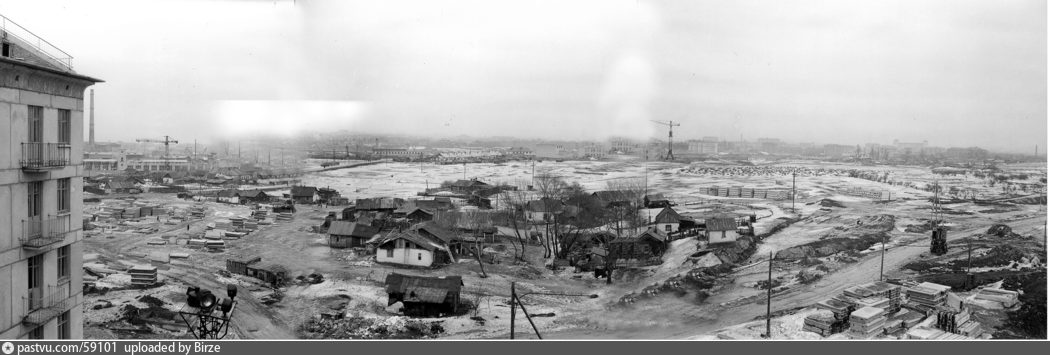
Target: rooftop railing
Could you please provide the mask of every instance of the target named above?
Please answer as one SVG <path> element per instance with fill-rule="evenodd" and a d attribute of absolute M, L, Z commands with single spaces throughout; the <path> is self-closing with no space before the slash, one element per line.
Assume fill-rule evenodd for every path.
<path fill-rule="evenodd" d="M 3 32 L 4 36 L 12 36 L 26 43 L 50 59 L 60 64 L 70 71 L 73 71 L 72 62 L 73 57 L 55 46 L 4 16 L 0 14 L 0 28 Z"/>

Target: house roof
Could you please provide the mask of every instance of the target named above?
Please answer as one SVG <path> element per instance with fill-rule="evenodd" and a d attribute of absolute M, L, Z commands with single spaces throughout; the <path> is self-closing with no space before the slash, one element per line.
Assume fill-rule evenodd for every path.
<path fill-rule="evenodd" d="M 223 190 L 218 192 L 218 197 L 234 197 L 239 196 L 240 192 L 238 190 L 230 189 L 226 189 L 228 190 Z"/>
<path fill-rule="evenodd" d="M 607 190 L 603 191 L 597 191 L 591 194 L 595 197 L 606 203 L 626 201 L 630 200 L 630 194 L 628 191 L 616 190 Z"/>
<path fill-rule="evenodd" d="M 645 195 L 645 199 L 649 201 L 665 201 L 669 200 L 663 195 L 664 194 L 659 193 L 655 194 Z"/>
<path fill-rule="evenodd" d="M 609 243 L 631 243 L 640 241 L 649 240 L 657 242 L 661 242 L 668 237 L 658 230 L 648 229 L 637 234 L 629 236 L 617 238 Z"/>
<path fill-rule="evenodd" d="M 268 197 L 270 196 L 264 192 L 266 191 L 258 190 L 243 190 L 239 193 L 241 197 L 251 198 Z"/>
<path fill-rule="evenodd" d="M 428 235 L 437 239 L 444 243 L 448 243 L 457 238 L 457 234 L 453 231 L 440 227 L 436 222 L 430 221 L 432 222 L 420 223 L 411 229 L 415 231 L 422 231 Z"/>
<path fill-rule="evenodd" d="M 390 209 L 396 209 L 405 202 L 401 199 L 389 198 L 371 198 L 367 199 L 357 199 L 354 207 L 358 210 L 367 210 Z"/>
<path fill-rule="evenodd" d="M 316 187 L 308 186 L 293 186 L 291 190 L 291 195 L 294 197 L 311 197 L 319 191 Z"/>
<path fill-rule="evenodd" d="M 664 207 L 654 218 L 654 223 L 678 223 L 683 219 L 676 211 L 668 207 Z"/>
<path fill-rule="evenodd" d="M 527 202 L 526 209 L 531 212 L 551 212 L 556 213 L 562 211 L 564 205 L 561 201 L 545 198 L 540 199 Z"/>
<path fill-rule="evenodd" d="M 370 238 L 379 233 L 378 229 L 368 225 L 345 221 L 337 220 L 332 222 L 328 230 L 328 234 L 333 235 L 358 237 L 363 238 Z"/>
<path fill-rule="evenodd" d="M 418 245 L 425 250 L 432 251 L 439 249 L 445 249 L 447 242 L 434 238 L 423 236 L 419 231 L 413 230 L 409 230 L 410 231 L 395 232 L 388 235 L 379 242 L 380 246 L 399 239 L 404 239 Z"/>
<path fill-rule="evenodd" d="M 461 179 L 456 181 L 451 184 L 451 186 L 460 187 L 471 187 L 488 186 L 488 184 L 478 180 L 474 179 L 469 180 L 465 180 Z"/>
<path fill-rule="evenodd" d="M 432 216 L 434 215 L 434 213 L 430 211 L 424 209 L 418 208 L 414 208 L 409 212 L 405 215 L 424 214 L 426 214 Z"/>
<path fill-rule="evenodd" d="M 387 275 L 385 282 L 387 293 L 398 293 L 403 294 L 405 299 L 429 303 L 443 303 L 451 292 L 457 294 L 461 291 L 463 284 L 461 276 L 426 277 L 409 275 L 397 273 L 391 273 Z"/>
<path fill-rule="evenodd" d="M 705 220 L 706 230 L 711 231 L 734 231 L 738 228 L 738 224 L 734 218 L 728 217 L 717 217 L 713 218 L 709 218 Z"/>

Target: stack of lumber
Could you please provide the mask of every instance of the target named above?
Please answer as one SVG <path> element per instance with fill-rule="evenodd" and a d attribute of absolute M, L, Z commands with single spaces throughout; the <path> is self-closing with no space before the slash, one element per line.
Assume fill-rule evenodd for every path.
<path fill-rule="evenodd" d="M 207 230 L 204 235 L 204 239 L 213 240 L 218 240 L 222 238 L 224 233 L 220 230 Z"/>
<path fill-rule="evenodd" d="M 190 216 L 197 219 L 201 219 L 205 218 L 205 212 L 203 208 L 195 208 L 190 211 Z"/>
<path fill-rule="evenodd" d="M 957 334 L 961 334 L 969 336 L 976 336 L 980 334 L 981 330 L 979 323 L 971 319 L 971 314 L 968 308 L 964 307 L 961 311 L 947 310 L 939 312 L 936 325 L 938 329 L 948 332 Z"/>
<path fill-rule="evenodd" d="M 253 221 L 251 222 L 247 221 L 243 223 L 243 229 L 249 230 L 253 231 L 258 229 L 258 223 Z"/>
<path fill-rule="evenodd" d="M 971 340 L 976 338 L 946 332 L 936 329 L 932 329 L 921 327 L 911 329 L 907 332 L 907 336 L 909 339 L 928 340 Z"/>
<path fill-rule="evenodd" d="M 880 296 L 865 297 L 867 298 L 856 299 L 855 302 L 857 308 L 872 307 L 887 310 L 887 314 L 890 306 L 890 300 L 884 297 Z"/>
<path fill-rule="evenodd" d="M 815 305 L 819 308 L 828 310 L 833 312 L 836 320 L 841 321 L 847 320 L 851 312 L 855 309 L 854 306 L 846 302 L 833 298 L 819 302 Z"/>
<path fill-rule="evenodd" d="M 927 312 L 937 308 L 945 304 L 945 301 L 948 290 L 943 287 L 930 287 L 930 285 L 939 286 L 939 285 L 927 283 L 923 283 L 910 288 L 906 292 L 908 297 L 909 303 Z"/>
<path fill-rule="evenodd" d="M 986 288 L 981 290 L 976 294 L 975 298 L 979 300 L 983 300 L 997 302 L 1001 303 L 1003 307 L 1009 308 L 1012 307 L 1018 303 L 1018 292 L 994 288 Z"/>
<path fill-rule="evenodd" d="M 874 307 L 864 307 L 852 312 L 850 316 L 850 335 L 856 339 L 869 339 L 874 337 L 883 333 L 886 320 L 886 314 L 883 309 Z"/>
<path fill-rule="evenodd" d="M 244 228 L 244 224 L 245 220 L 243 218 L 239 218 L 235 217 L 230 219 L 231 223 L 231 224 L 234 228 L 235 229 L 240 229 Z"/>
<path fill-rule="evenodd" d="M 260 220 L 267 219 L 265 218 L 269 216 L 269 211 L 262 209 L 257 210 L 253 211 L 252 216 L 255 220 Z"/>
<path fill-rule="evenodd" d="M 911 310 L 906 309 L 902 309 L 897 312 L 891 313 L 890 320 L 897 320 L 901 321 L 904 328 L 911 328 L 916 326 L 926 318 L 924 314 Z"/>
<path fill-rule="evenodd" d="M 279 213 L 277 216 L 276 220 L 279 221 L 290 221 L 293 219 L 293 215 L 290 213 Z"/>
<path fill-rule="evenodd" d="M 825 337 L 834 333 L 833 329 L 836 323 L 838 322 L 833 311 L 822 309 L 806 317 L 804 321 L 803 330 L 819 334 Z"/>
<path fill-rule="evenodd" d="M 879 295 L 888 299 L 889 303 L 887 310 L 888 313 L 895 313 L 900 310 L 901 302 L 901 293 L 900 286 L 881 281 L 877 281 L 870 284 L 867 288 Z"/>
<path fill-rule="evenodd" d="M 206 247 L 210 250 L 224 250 L 225 248 L 225 241 L 221 240 L 208 240 L 206 243 Z"/>
<path fill-rule="evenodd" d="M 147 286 L 155 284 L 157 281 L 157 268 L 152 266 L 134 266 L 136 267 L 129 268 L 127 272 L 131 277 L 131 284 L 139 286 Z"/>

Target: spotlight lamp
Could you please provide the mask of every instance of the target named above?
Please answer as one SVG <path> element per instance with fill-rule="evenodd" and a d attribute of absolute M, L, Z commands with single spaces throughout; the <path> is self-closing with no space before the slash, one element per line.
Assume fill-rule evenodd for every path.
<path fill-rule="evenodd" d="M 188 286 L 186 293 L 186 303 L 183 310 L 178 312 L 194 337 L 198 339 L 222 339 L 228 334 L 229 326 L 236 303 L 235 299 L 237 292 L 237 285 L 227 285 L 227 294 L 229 298 L 219 298 L 209 290 L 203 290 L 197 286 Z M 221 315 L 214 312 L 217 310 L 221 311 Z"/>

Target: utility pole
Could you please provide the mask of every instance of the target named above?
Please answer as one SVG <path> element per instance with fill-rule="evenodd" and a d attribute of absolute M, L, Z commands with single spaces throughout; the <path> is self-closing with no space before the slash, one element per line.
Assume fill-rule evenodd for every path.
<path fill-rule="evenodd" d="M 771 331 L 771 298 L 773 286 L 772 285 L 773 252 L 770 250 L 767 284 L 767 306 L 766 327 L 766 331 L 765 338 L 772 338 Z"/>
<path fill-rule="evenodd" d="M 515 339 L 515 322 L 516 310 L 515 305 L 516 297 L 515 282 L 511 281 L 511 298 L 510 303 L 511 301 L 510 331 L 510 339 Z"/>
<path fill-rule="evenodd" d="M 882 242 L 882 251 L 880 263 L 880 281 L 883 281 L 884 269 L 884 263 L 886 251 L 885 241 L 886 237 L 884 236 L 883 235 Z"/>
<path fill-rule="evenodd" d="M 795 206 L 795 201 L 796 187 L 795 183 L 796 179 L 796 171 L 792 171 L 792 191 L 791 195 L 792 199 L 792 213 L 796 213 Z"/>

